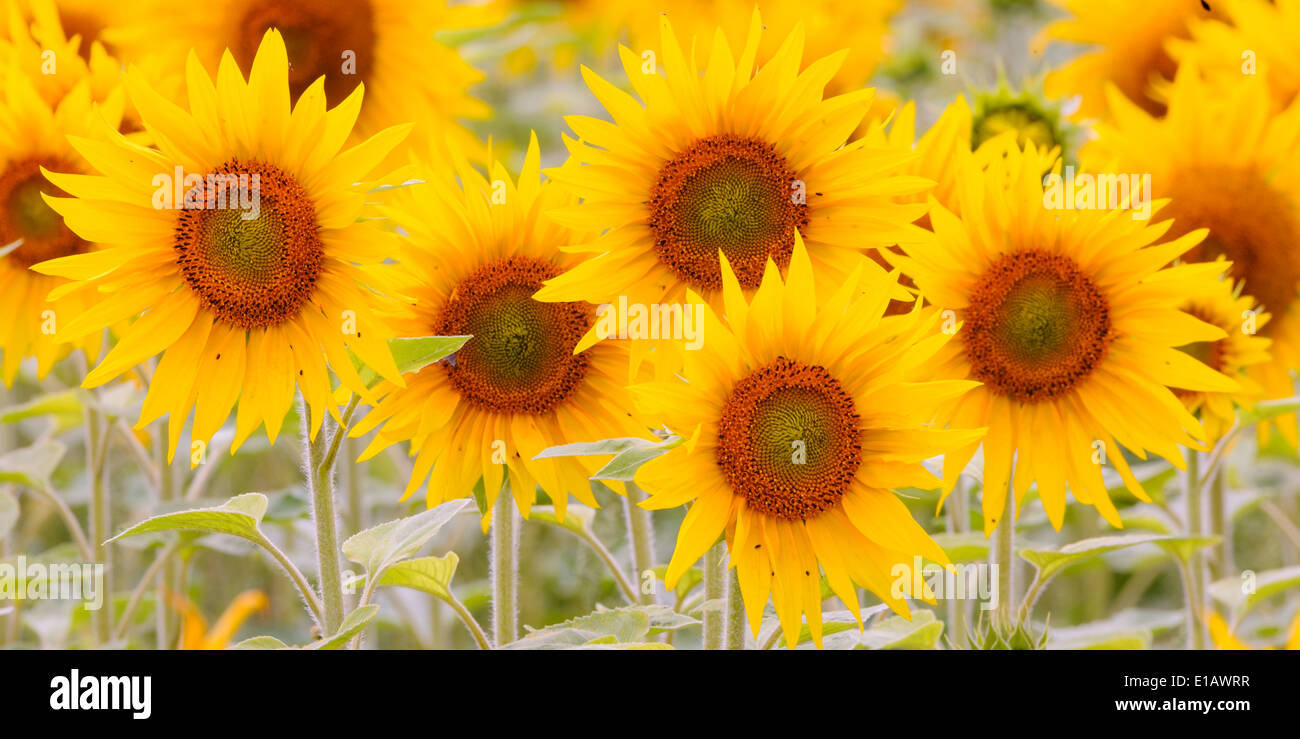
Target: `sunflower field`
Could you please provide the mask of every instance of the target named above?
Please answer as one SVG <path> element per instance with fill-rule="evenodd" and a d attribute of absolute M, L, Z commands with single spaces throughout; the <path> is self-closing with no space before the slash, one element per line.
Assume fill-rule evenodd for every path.
<path fill-rule="evenodd" d="M 1300 0 L 213 0 L 0 0 L 0 650 L 1157 650 L 1300 650 Z"/>

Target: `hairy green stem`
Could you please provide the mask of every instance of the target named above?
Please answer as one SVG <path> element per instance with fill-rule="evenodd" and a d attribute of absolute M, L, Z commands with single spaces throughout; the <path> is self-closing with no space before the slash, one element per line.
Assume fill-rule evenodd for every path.
<path fill-rule="evenodd" d="M 725 544 L 721 540 L 706 552 L 704 560 L 704 603 L 703 626 L 704 648 L 708 650 L 723 649 L 724 619 L 725 613 L 716 607 L 718 601 L 724 598 L 726 572 L 724 568 L 725 558 L 724 554 Z"/>
<path fill-rule="evenodd" d="M 492 618 L 494 638 L 497 648 L 518 640 L 518 595 L 520 519 L 507 481 L 498 494 L 493 510 L 490 541 L 491 579 L 493 602 Z"/>
<path fill-rule="evenodd" d="M 737 568 L 731 568 L 726 575 L 727 583 L 727 602 L 725 616 L 725 650 L 745 650 L 746 638 L 745 634 L 746 626 L 746 615 L 745 606 L 739 584 Z"/>
<path fill-rule="evenodd" d="M 1185 585 L 1187 609 L 1187 626 L 1189 633 L 1189 644 L 1192 649 L 1200 650 L 1205 648 L 1206 642 L 1203 613 L 1205 580 L 1204 555 L 1198 547 L 1191 554 L 1186 565 Z M 1202 481 L 1199 477 L 1199 452 L 1190 451 L 1188 455 L 1184 489 L 1187 509 L 1187 535 L 1195 537 L 1203 534 L 1202 496 Z"/>
<path fill-rule="evenodd" d="M 449 592 L 448 598 L 444 599 L 451 607 L 470 632 L 478 646 L 482 650 L 492 650 L 491 644 L 481 626 L 462 602 Z"/>
<path fill-rule="evenodd" d="M 626 487 L 625 508 L 632 553 L 634 592 L 633 601 L 644 605 L 653 604 L 656 600 L 654 591 L 647 593 L 639 585 L 644 582 L 648 572 L 652 573 L 654 565 L 653 532 L 651 512 L 640 506 L 640 502 L 647 498 L 646 494 L 632 482 L 627 482 Z"/>
<path fill-rule="evenodd" d="M 108 430 L 100 412 L 88 405 L 85 418 L 87 469 L 91 488 L 90 507 L 90 543 L 92 551 L 92 562 L 103 564 L 105 575 L 105 586 L 110 592 L 111 570 L 106 542 L 109 537 L 109 492 L 105 480 Z M 96 646 L 103 646 L 109 641 L 111 634 L 111 608 L 101 608 L 92 614 L 92 623 Z"/>
<path fill-rule="evenodd" d="M 340 561 L 335 494 L 335 463 L 342 439 L 347 433 L 351 418 L 360 400 L 359 396 L 354 395 L 337 429 L 330 433 L 328 418 L 314 440 L 310 438 L 310 411 L 304 400 L 301 405 L 305 442 L 308 449 L 308 480 L 313 504 L 312 511 L 316 532 L 316 541 L 321 597 L 324 608 L 323 633 L 328 636 L 338 632 L 344 617 L 344 602 Z"/>
<path fill-rule="evenodd" d="M 994 563 L 998 568 L 998 604 L 994 617 L 1003 628 L 1012 627 L 1012 602 L 1015 591 L 1015 581 L 1014 528 L 1016 505 L 1013 485 L 1008 481 L 1005 506 L 1001 520 L 998 524 L 995 534 L 995 546 L 992 553 Z"/>

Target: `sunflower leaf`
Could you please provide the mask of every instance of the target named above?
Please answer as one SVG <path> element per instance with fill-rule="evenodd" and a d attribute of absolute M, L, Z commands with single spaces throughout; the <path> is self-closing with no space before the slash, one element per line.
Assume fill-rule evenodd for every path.
<path fill-rule="evenodd" d="M 635 437 L 625 437 L 623 438 L 614 438 L 593 442 L 564 444 L 548 448 L 539 453 L 534 459 L 582 456 L 599 456 L 616 455 L 631 449 L 643 449 L 656 447 L 663 443 Z"/>
<path fill-rule="evenodd" d="M 918 650 L 931 650 L 936 649 L 944 629 L 944 623 L 937 619 L 931 610 L 918 610 L 913 612 L 911 622 L 899 616 L 894 616 L 877 625 L 865 630 L 860 637 L 858 649 L 882 650 L 889 649 Z"/>
<path fill-rule="evenodd" d="M 685 441 L 680 437 L 674 436 L 662 442 L 649 447 L 628 449 L 618 454 L 607 464 L 590 477 L 594 480 L 617 480 L 627 482 L 634 482 L 635 475 L 642 465 L 666 453 Z"/>
<path fill-rule="evenodd" d="M 48 488 L 50 476 L 63 457 L 66 449 L 62 442 L 47 440 L 0 456 L 0 482 L 9 482 L 37 489 Z"/>
<path fill-rule="evenodd" d="M 1246 571 L 1240 576 L 1229 577 L 1215 582 L 1209 586 L 1208 591 L 1211 597 L 1229 607 L 1235 614 L 1245 614 L 1261 602 L 1281 592 L 1300 586 L 1300 566 L 1289 567 L 1258 572 Z"/>
<path fill-rule="evenodd" d="M 664 606 L 631 606 L 615 609 L 603 610 L 530 632 L 519 640 L 503 647 L 507 649 L 567 649 L 598 644 L 628 648 L 632 645 L 643 644 L 656 621 L 667 626 L 659 610 L 669 610 Z"/>
<path fill-rule="evenodd" d="M 448 502 L 409 517 L 387 522 L 355 534 L 343 543 L 342 552 L 351 561 L 365 566 L 370 578 L 381 578 L 384 571 L 396 563 L 414 556 L 425 543 L 471 501 L 462 498 Z"/>
<path fill-rule="evenodd" d="M 350 613 L 344 620 L 336 634 L 302 647 L 309 650 L 337 650 L 342 648 L 353 638 L 362 631 L 377 614 L 380 606 L 372 604 L 360 607 Z"/>
<path fill-rule="evenodd" d="M 394 586 L 410 588 L 431 594 L 445 601 L 451 600 L 450 586 L 459 561 L 458 555 L 453 551 L 441 557 L 426 557 L 406 560 L 393 564 L 384 571 L 378 582 L 382 586 Z"/>
<path fill-rule="evenodd" d="M 262 545 L 265 540 L 259 527 L 268 505 L 268 498 L 260 493 L 248 493 L 232 498 L 218 507 L 196 509 L 163 514 L 146 519 L 128 528 L 108 541 L 149 533 L 168 531 L 191 531 L 226 534 L 246 539 Z"/>
<path fill-rule="evenodd" d="M 457 351 L 472 337 L 468 335 L 434 336 L 407 338 L 393 338 L 388 341 L 389 347 L 396 365 L 401 374 L 408 374 L 417 372 L 429 365 L 453 355 Z M 364 384 L 368 387 L 373 386 L 380 378 L 377 372 L 363 363 L 354 354 L 352 359 Z"/>
<path fill-rule="evenodd" d="M 290 646 L 274 636 L 265 635 L 246 639 L 232 646 L 231 649 L 240 650 L 259 650 L 290 649 Z"/>
<path fill-rule="evenodd" d="M 1197 548 L 1214 543 L 1218 538 L 1204 537 L 1185 537 L 1154 534 L 1123 534 L 1090 538 L 1070 543 L 1058 549 L 1021 549 L 1019 555 L 1039 569 L 1039 577 L 1045 582 L 1066 567 L 1089 558 L 1113 551 L 1143 544 L 1152 543 L 1160 545 L 1177 556 L 1188 547 Z"/>
<path fill-rule="evenodd" d="M 85 410 L 85 406 L 82 400 L 83 391 L 73 389 L 60 392 L 41 395 L 27 402 L 0 410 L 0 423 L 16 423 L 29 419 L 44 416 L 52 416 L 59 430 L 75 427 L 82 422 Z"/>

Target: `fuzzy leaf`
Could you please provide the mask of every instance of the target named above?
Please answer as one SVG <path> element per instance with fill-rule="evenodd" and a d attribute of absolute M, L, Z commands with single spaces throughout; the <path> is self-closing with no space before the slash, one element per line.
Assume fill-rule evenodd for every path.
<path fill-rule="evenodd" d="M 170 531 L 194 531 L 232 535 L 260 543 L 263 539 L 259 527 L 268 505 L 267 497 L 259 493 L 247 493 L 230 499 L 222 506 L 169 513 L 149 518 L 136 524 L 109 540 L 113 541 L 125 537 L 155 532 Z"/>

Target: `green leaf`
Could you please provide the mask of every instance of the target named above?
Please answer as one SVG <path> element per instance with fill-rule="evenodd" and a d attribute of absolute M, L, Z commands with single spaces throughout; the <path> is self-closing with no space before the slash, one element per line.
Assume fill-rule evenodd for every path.
<path fill-rule="evenodd" d="M 634 482 L 635 474 L 643 464 L 668 452 L 673 447 L 681 443 L 680 437 L 673 437 L 674 443 L 644 448 L 632 448 L 619 453 L 607 464 L 590 477 L 594 480 L 618 480 L 628 482 Z"/>
<path fill-rule="evenodd" d="M 1270 420 L 1279 416 L 1300 411 L 1300 395 L 1295 397 L 1257 402 L 1249 409 L 1241 409 L 1241 416 L 1240 425 L 1246 427 Z"/>
<path fill-rule="evenodd" d="M 0 489 L 0 539 L 6 536 L 13 527 L 19 518 L 20 510 L 17 499 L 7 490 Z"/>
<path fill-rule="evenodd" d="M 81 391 L 73 389 L 60 392 L 41 395 L 25 403 L 0 410 L 0 423 L 16 423 L 32 418 L 44 416 L 53 416 L 59 428 L 64 429 L 75 427 L 82 422 L 85 410 L 81 397 Z"/>
<path fill-rule="evenodd" d="M 49 488 L 49 477 L 60 462 L 66 451 L 66 447 L 60 442 L 53 440 L 47 440 L 25 448 L 14 450 L 0 457 L 0 482 L 9 482 L 37 489 Z"/>
<path fill-rule="evenodd" d="M 155 532 L 170 531 L 195 531 L 226 534 L 261 543 L 263 537 L 258 527 L 268 507 L 267 497 L 259 493 L 248 493 L 232 498 L 221 506 L 164 514 L 149 518 L 136 524 L 109 540 L 113 541 L 125 537 Z"/>
<path fill-rule="evenodd" d="M 643 644 L 655 623 L 665 626 L 671 625 L 663 612 L 669 610 L 666 606 L 630 606 L 616 609 L 602 610 L 541 629 L 532 631 L 517 641 L 505 646 L 506 649 L 570 649 L 578 646 L 598 644 L 627 646 Z"/>
<path fill-rule="evenodd" d="M 595 509 L 580 504 L 572 503 L 567 508 L 565 520 L 561 522 L 557 518 L 554 506 L 534 506 L 531 510 L 529 516 L 530 521 L 550 524 L 564 528 L 582 537 L 590 535 L 592 523 L 596 514 Z"/>
<path fill-rule="evenodd" d="M 1231 608 L 1234 613 L 1243 614 L 1249 611 L 1261 602 L 1281 592 L 1300 586 L 1300 565 L 1254 573 L 1253 581 L 1239 576 L 1226 578 L 1215 582 L 1208 589 L 1209 594 L 1216 600 Z"/>
<path fill-rule="evenodd" d="M 396 365 L 402 374 L 414 373 L 433 363 L 443 359 L 458 351 L 471 336 L 435 336 L 411 338 L 393 338 L 388 341 L 389 347 Z M 362 363 L 358 368 L 358 373 L 364 384 L 370 386 L 380 379 L 378 373 Z"/>
<path fill-rule="evenodd" d="M 633 448 L 648 448 L 657 446 L 657 442 L 641 438 L 630 437 L 607 439 L 595 442 L 583 443 L 571 443 L 547 448 L 537 455 L 535 459 L 562 457 L 615 455 Z"/>
<path fill-rule="evenodd" d="M 973 531 L 959 533 L 953 532 L 936 534 L 933 538 L 945 552 L 954 563 L 964 563 L 988 560 L 990 548 L 989 540 L 983 533 Z"/>
<path fill-rule="evenodd" d="M 363 630 L 379 611 L 379 605 L 370 604 L 356 609 L 347 616 L 336 634 L 303 647 L 310 650 L 335 650 L 342 649 L 353 638 Z"/>
<path fill-rule="evenodd" d="M 378 582 L 382 586 L 397 586 L 410 588 L 431 594 L 443 600 L 451 600 L 450 586 L 458 564 L 458 555 L 454 552 L 450 552 L 442 557 L 426 557 L 402 561 L 389 566 L 383 573 Z"/>
<path fill-rule="evenodd" d="M 1182 537 L 1157 534 L 1122 534 L 1085 539 L 1074 542 L 1057 549 L 1021 549 L 1020 556 L 1036 566 L 1044 582 L 1066 567 L 1094 556 L 1117 550 L 1148 543 L 1159 544 L 1175 554 L 1186 546 L 1203 546 L 1215 540 L 1204 541 L 1205 537 Z"/>
<path fill-rule="evenodd" d="M 931 650 L 936 649 L 944 628 L 943 622 L 936 619 L 934 612 L 927 610 L 918 610 L 912 612 L 912 620 L 908 621 L 899 616 L 892 616 L 881 624 L 865 630 L 861 636 L 859 649 L 888 649 Z"/>
<path fill-rule="evenodd" d="M 385 569 L 402 560 L 410 558 L 452 518 L 469 504 L 469 499 L 456 499 L 412 516 L 384 523 L 356 534 L 344 542 L 342 548 L 344 555 L 351 561 L 365 566 L 371 578 L 381 577 Z"/>
<path fill-rule="evenodd" d="M 232 646 L 231 649 L 240 650 L 263 650 L 286 649 L 292 648 L 287 644 L 275 637 L 271 636 L 259 636 L 246 639 Z"/>
<path fill-rule="evenodd" d="M 858 621 L 851 610 L 839 610 L 822 613 L 822 634 L 824 643 L 828 637 L 840 633 L 858 629 Z M 863 623 L 868 622 L 870 618 L 889 608 L 882 604 L 861 609 L 859 614 Z M 808 624 L 804 622 L 797 639 L 796 646 L 813 642 L 811 629 Z M 771 618 L 764 622 L 777 629 L 781 628 L 778 618 Z M 786 644 L 783 634 L 778 640 L 777 644 Z"/>

